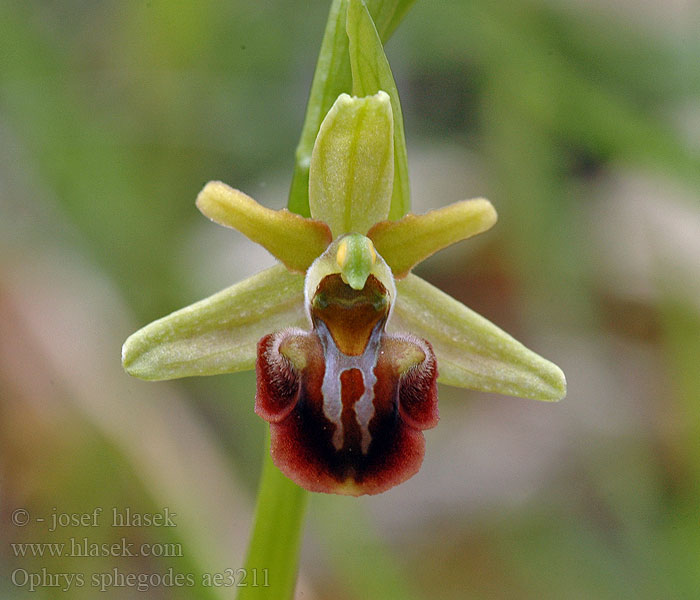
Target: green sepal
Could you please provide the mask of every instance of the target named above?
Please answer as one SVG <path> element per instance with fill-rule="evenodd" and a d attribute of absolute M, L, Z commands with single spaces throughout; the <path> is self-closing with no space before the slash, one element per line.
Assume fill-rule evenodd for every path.
<path fill-rule="evenodd" d="M 316 258 L 322 253 L 332 240 L 331 231 L 325 223 L 302 217 L 285 209 L 275 210 L 264 207 L 242 192 L 216 180 L 208 183 L 198 195 L 196 205 L 203 214 L 216 223 L 236 229 L 265 248 L 288 268 L 303 273 Z"/>
<path fill-rule="evenodd" d="M 566 395 L 566 382 L 563 372 L 555 365 L 530 350 L 487 320 L 448 295 L 413 274 L 409 274 L 406 278 L 396 283 L 398 297 L 388 329 L 396 331 L 408 331 L 430 341 L 438 361 L 439 382 L 449 385 L 545 401 L 558 401 Z"/>
<path fill-rule="evenodd" d="M 315 143 L 310 166 L 309 199 L 311 216 L 329 225 L 334 238 L 347 233 L 366 233 L 373 224 L 387 218 L 391 199 L 393 180 L 393 123 L 390 99 L 386 93 L 380 91 L 376 95 L 358 98 L 344 94 L 340 95 L 322 123 Z"/>
<path fill-rule="evenodd" d="M 396 279 L 405 277 L 414 266 L 436 252 L 452 244 L 487 230 L 494 225 L 497 219 L 496 211 L 487 199 L 474 199 L 458 202 L 422 215 L 409 214 L 397 221 L 385 221 L 375 224 L 370 230 L 367 235 L 373 242 L 377 250 L 389 265 Z"/>
<path fill-rule="evenodd" d="M 256 346 L 259 339 L 270 332 L 293 326 L 308 327 L 308 321 L 303 304 L 303 292 L 304 276 L 289 271 L 281 265 L 277 265 L 226 289 L 147 325 L 129 337 L 123 345 L 122 362 L 125 369 L 131 375 L 148 380 L 161 380 L 191 376 L 220 374 L 255 368 Z"/>
<path fill-rule="evenodd" d="M 381 90 L 387 93 L 391 100 L 394 128 L 394 174 L 391 203 L 388 218 L 394 220 L 401 218 L 410 209 L 410 192 L 407 155 L 402 113 L 397 88 L 378 32 L 367 8 L 362 0 L 348 0 L 346 28 L 349 41 L 349 52 L 352 76 L 352 94 L 359 97 L 375 94 Z"/>

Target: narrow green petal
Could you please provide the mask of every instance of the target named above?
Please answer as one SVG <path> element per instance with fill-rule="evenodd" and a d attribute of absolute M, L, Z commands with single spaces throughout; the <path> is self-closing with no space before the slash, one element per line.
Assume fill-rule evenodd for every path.
<path fill-rule="evenodd" d="M 398 92 L 390 67 L 384 52 L 382 42 L 368 10 L 362 0 L 349 0 L 346 27 L 349 40 L 349 52 L 353 84 L 353 95 L 358 96 L 367 96 L 383 90 L 390 96 L 394 126 L 394 176 L 389 218 L 395 220 L 406 214 L 410 207 L 410 195 L 407 154 L 402 115 Z"/>
<path fill-rule="evenodd" d="M 381 92 L 361 99 L 341 93 L 321 125 L 311 158 L 309 193 L 311 216 L 328 224 L 335 238 L 346 233 L 365 233 L 375 223 L 387 218 L 391 200 L 393 180 L 393 125 L 391 105 L 388 94 Z"/>
<path fill-rule="evenodd" d="M 232 188 L 222 182 L 214 181 L 208 183 L 199 194 L 196 203 L 200 211 L 212 221 L 237 230 L 264 247 L 290 269 L 302 272 L 322 253 L 332 240 L 330 230 L 326 224 L 299 216 L 284 209 L 278 211 L 266 208 L 242 192 Z"/>
<path fill-rule="evenodd" d="M 127 339 L 122 350 L 122 364 L 129 374 L 147 380 L 159 380 L 200 375 L 210 375 L 252 369 L 255 363 L 257 341 L 265 334 L 290 326 L 307 326 L 307 319 L 303 306 L 303 294 L 304 276 L 287 271 L 281 264 L 257 274 L 210 297 L 177 311 L 142 328 Z"/>
<path fill-rule="evenodd" d="M 410 214 L 398 221 L 381 221 L 370 229 L 368 236 L 374 243 L 376 248 L 391 268 L 396 278 L 404 278 L 414 266 L 436 252 L 454 243 L 487 230 L 494 225 L 497 219 L 496 211 L 487 199 L 474 199 L 455 203 L 422 215 Z"/>
<path fill-rule="evenodd" d="M 449 385 L 539 400 L 558 401 L 566 395 L 566 382 L 563 372 L 555 365 L 531 351 L 487 320 L 454 299 L 418 277 L 412 274 L 397 283 L 397 300 L 390 328 L 396 331 L 407 331 L 424 338 L 431 343 L 438 360 L 439 382 Z"/>

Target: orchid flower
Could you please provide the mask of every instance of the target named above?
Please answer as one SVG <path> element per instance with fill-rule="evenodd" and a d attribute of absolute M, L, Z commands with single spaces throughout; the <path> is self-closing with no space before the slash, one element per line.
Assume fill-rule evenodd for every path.
<path fill-rule="evenodd" d="M 309 198 L 294 211 L 266 209 L 247 195 L 220 182 L 209 182 L 197 197 L 197 208 L 214 222 L 236 229 L 268 250 L 280 263 L 212 296 L 151 323 L 128 338 L 122 350 L 123 365 L 130 374 L 149 381 L 257 369 L 256 413 L 270 424 L 270 455 L 275 465 L 290 479 L 310 491 L 355 495 L 380 493 L 412 477 L 420 467 L 426 446 L 422 431 L 438 424 L 437 383 L 554 402 L 565 395 L 566 382 L 561 369 L 531 351 L 479 315 L 410 272 L 415 265 L 442 248 L 487 230 L 496 222 L 496 211 L 486 199 L 465 200 L 421 215 L 406 214 L 408 199 L 406 150 L 398 94 L 371 15 L 361 0 L 334 1 L 318 69 L 330 72 L 338 62 L 349 58 L 354 95 L 340 94 L 317 128 L 313 124 L 320 102 L 311 101 L 300 149 L 307 147 L 308 133 L 317 131 L 309 158 L 294 175 L 292 198 Z M 332 53 L 345 47 L 350 56 L 330 60 Z"/>
<path fill-rule="evenodd" d="M 494 208 L 486 199 L 465 200 L 427 213 L 388 221 L 394 181 L 394 118 L 390 96 L 381 91 L 361 98 L 341 94 L 322 122 L 312 153 L 309 174 L 309 204 L 311 217 L 265 208 L 243 193 L 218 181 L 207 184 L 197 198 L 197 208 L 213 221 L 236 229 L 267 249 L 280 263 L 210 297 L 154 322 L 132 335 L 123 346 L 123 366 L 132 375 L 151 380 L 234 372 L 255 367 L 257 372 L 256 413 L 270 423 L 272 460 L 285 475 L 307 490 L 355 495 L 380 493 L 414 475 L 421 465 L 425 443 L 422 431 L 438 424 L 437 383 L 554 402 L 565 395 L 565 378 L 559 368 L 523 346 L 499 328 L 411 272 L 416 264 L 444 247 L 489 229 L 497 220 Z"/>

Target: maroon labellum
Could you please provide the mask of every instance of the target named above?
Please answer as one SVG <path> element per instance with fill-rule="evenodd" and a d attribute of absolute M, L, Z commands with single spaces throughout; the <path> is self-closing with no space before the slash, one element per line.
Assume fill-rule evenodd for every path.
<path fill-rule="evenodd" d="M 288 329 L 262 337 L 258 345 L 256 413 L 271 424 L 271 456 L 277 467 L 299 485 L 311 491 L 356 495 L 380 493 L 408 479 L 419 470 L 424 453 L 424 437 L 421 430 L 437 425 L 437 364 L 431 345 L 426 341 L 410 335 L 389 335 L 384 331 L 389 312 L 385 289 L 373 275 L 369 276 L 363 289 L 358 291 L 345 284 L 337 273 L 323 278 L 309 307 L 314 330 Z"/>

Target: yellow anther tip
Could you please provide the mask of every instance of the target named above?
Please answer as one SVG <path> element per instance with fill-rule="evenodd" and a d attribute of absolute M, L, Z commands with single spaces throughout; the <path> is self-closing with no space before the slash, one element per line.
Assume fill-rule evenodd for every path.
<path fill-rule="evenodd" d="M 368 239 L 368 245 L 371 257 L 371 262 L 373 266 L 376 262 L 377 256 L 376 251 L 373 244 L 371 240 Z"/>
<path fill-rule="evenodd" d="M 338 265 L 341 269 L 344 268 L 347 258 L 348 250 L 347 246 L 347 242 L 344 240 L 339 243 L 336 255 L 336 261 Z"/>

